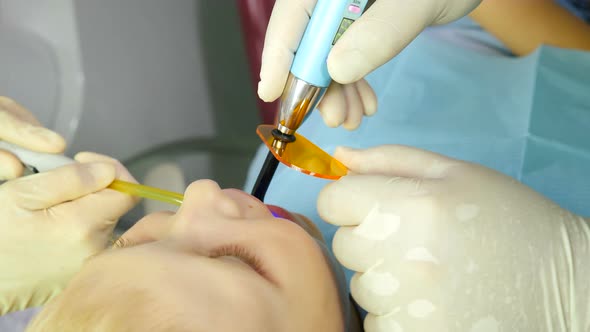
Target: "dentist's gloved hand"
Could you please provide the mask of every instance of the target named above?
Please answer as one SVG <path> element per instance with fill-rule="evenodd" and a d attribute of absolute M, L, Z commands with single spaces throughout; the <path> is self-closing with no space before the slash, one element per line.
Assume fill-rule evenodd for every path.
<path fill-rule="evenodd" d="M 360 305 L 369 312 L 364 323 L 366 331 L 458 331 L 587 331 L 590 326 L 590 233 L 589 221 L 566 210 L 511 178 L 481 166 L 448 158 L 437 154 L 403 146 L 384 146 L 365 150 L 338 149 L 335 156 L 355 173 L 328 185 L 320 194 L 318 204 L 319 215 L 328 222 L 341 227 L 334 237 L 333 248 L 337 259 L 346 267 L 357 272 L 351 282 L 352 295 Z"/>
<path fill-rule="evenodd" d="M 88 257 L 101 251 L 108 245 L 117 220 L 136 204 L 136 199 L 121 193 L 105 188 L 116 178 L 128 181 L 135 181 L 122 165 L 110 158 L 90 153 L 80 153 L 75 157 L 80 163 L 68 165 L 54 170 L 9 181 L 0 186 L 0 315 L 13 311 L 41 305 L 59 293 Z"/>
<path fill-rule="evenodd" d="M 369 73 L 394 57 L 420 33 L 427 26 L 448 23 L 464 16 L 477 6 L 481 0 L 423 0 L 419 1 L 397 0 L 376 0 L 374 4 L 346 31 L 333 48 L 328 58 L 328 70 L 334 81 L 318 107 L 327 125 L 334 127 L 342 125 L 348 129 L 356 129 L 364 116 L 376 113 L 377 101 L 374 92 L 363 78 Z M 258 89 L 258 96 L 267 103 L 281 96 L 296 51 L 317 0 L 277 0 L 267 29 L 262 57 L 262 64 Z"/>
<path fill-rule="evenodd" d="M 66 146 L 65 141 L 60 135 L 48 129 L 42 127 L 35 117 L 26 109 L 11 99 L 0 96 L 0 139 L 5 141 L 33 151 L 49 153 L 62 153 Z M 15 178 L 21 175 L 23 171 L 23 166 L 19 160 L 11 153 L 0 149 L 0 181 Z"/>

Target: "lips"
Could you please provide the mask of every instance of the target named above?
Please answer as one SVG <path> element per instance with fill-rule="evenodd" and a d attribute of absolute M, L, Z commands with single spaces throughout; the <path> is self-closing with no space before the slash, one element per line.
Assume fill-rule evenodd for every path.
<path fill-rule="evenodd" d="M 279 218 L 288 219 L 286 220 L 294 221 L 294 217 L 291 213 L 284 209 L 280 207 L 273 205 L 266 205 L 267 207 L 273 215 L 274 217 Z"/>
<path fill-rule="evenodd" d="M 306 217 L 300 214 L 290 212 L 280 207 L 272 205 L 266 205 L 270 211 L 276 218 L 280 218 L 288 220 L 298 225 L 304 229 L 309 234 L 313 237 L 322 242 L 326 242 L 323 236 L 315 224 L 310 220 Z"/>

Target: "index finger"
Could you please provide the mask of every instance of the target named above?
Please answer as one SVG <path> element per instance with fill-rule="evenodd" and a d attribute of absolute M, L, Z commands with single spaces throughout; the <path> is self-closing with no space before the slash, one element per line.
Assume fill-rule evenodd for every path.
<path fill-rule="evenodd" d="M 8 112 L 14 115 L 18 118 L 26 122 L 30 123 L 34 125 L 41 126 L 41 124 L 36 118 L 33 114 L 24 107 L 12 99 L 4 96 L 0 96 L 0 109 L 6 110 Z"/>
<path fill-rule="evenodd" d="M 375 174 L 399 177 L 427 179 L 439 179 L 444 177 L 452 167 L 462 162 L 437 153 L 408 146 L 398 145 L 382 145 L 365 149 L 354 149 L 343 147 L 337 147 L 333 157 L 342 162 L 350 171 L 362 174 Z"/>
<path fill-rule="evenodd" d="M 262 56 L 260 79 L 258 90 L 259 97 L 263 100 L 268 102 L 276 100 L 281 94 L 285 85 L 294 57 L 296 51 L 302 38 L 317 0 L 277 0 L 274 6 L 269 23 L 267 28 Z"/>
<path fill-rule="evenodd" d="M 19 116 L 19 114 L 0 109 L 0 140 L 4 140 L 30 150 L 49 153 L 61 153 L 65 148 L 65 140 L 58 134 L 50 130 L 36 124 L 36 120 L 32 122 L 28 118 L 24 113 Z M 0 100 L 1 103 L 6 101 Z"/>

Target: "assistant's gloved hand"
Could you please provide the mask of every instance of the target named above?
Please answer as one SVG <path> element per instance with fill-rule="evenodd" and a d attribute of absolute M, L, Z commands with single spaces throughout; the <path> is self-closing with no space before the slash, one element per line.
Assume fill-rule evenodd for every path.
<path fill-rule="evenodd" d="M 44 304 L 48 300 L 59 293 L 88 257 L 104 249 L 108 244 L 118 219 L 136 204 L 136 199 L 124 194 L 105 188 L 116 178 L 128 181 L 135 181 L 122 165 L 110 158 L 90 153 L 80 153 L 75 157 L 80 163 L 72 164 L 49 171 L 9 181 L 0 186 L 0 315 L 10 312 Z"/>
<path fill-rule="evenodd" d="M 397 0 L 376 0 L 374 4 L 346 31 L 333 48 L 328 59 L 328 70 L 334 81 L 318 107 L 327 125 L 335 127 L 342 125 L 348 129 L 358 128 L 364 114 L 371 115 L 375 113 L 377 108 L 376 96 L 369 85 L 363 78 L 369 73 L 394 57 L 426 27 L 430 25 L 449 23 L 467 14 L 479 4 L 481 0 L 423 0 L 419 1 Z M 262 57 L 262 63 L 258 93 L 261 99 L 268 102 L 277 99 L 283 91 L 294 56 L 317 0 L 276 0 L 267 30 Z"/>
<path fill-rule="evenodd" d="M 38 152 L 53 153 L 62 153 L 66 146 L 65 141 L 60 135 L 48 129 L 42 127 L 35 117 L 26 109 L 14 101 L 8 98 L 0 96 L 0 140 L 15 144 L 27 149 Z M 15 178 L 21 175 L 23 171 L 23 165 L 14 155 L 6 151 L 0 149 L 0 181 Z"/>
<path fill-rule="evenodd" d="M 330 184 L 319 194 L 318 208 L 320 216 L 329 223 L 341 226 L 334 237 L 333 248 L 337 259 L 346 267 L 357 272 L 351 282 L 351 293 L 358 303 L 369 312 L 364 323 L 366 331 L 467 331 L 587 331 L 590 325 L 590 232 L 589 221 L 571 213 L 511 178 L 481 166 L 448 158 L 437 154 L 403 146 L 384 146 L 361 151 L 338 149 L 335 156 L 355 173 Z"/>

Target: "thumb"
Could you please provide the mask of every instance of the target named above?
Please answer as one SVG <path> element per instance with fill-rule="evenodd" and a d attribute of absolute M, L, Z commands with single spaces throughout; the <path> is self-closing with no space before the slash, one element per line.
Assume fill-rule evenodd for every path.
<path fill-rule="evenodd" d="M 404 48 L 426 27 L 436 19 L 437 7 L 435 1 L 382 0 L 377 0 L 362 16 L 351 25 L 338 41 L 331 51 L 328 60 L 328 69 L 331 77 L 336 81 L 342 84 L 346 84 L 358 81 L 372 71 L 390 60 Z"/>
<path fill-rule="evenodd" d="M 84 196 L 101 190 L 107 187 L 115 178 L 116 170 L 112 164 L 103 162 L 94 162 L 92 163 L 77 163 L 64 166 L 58 168 L 50 171 L 24 177 L 5 183 L 2 188 L 6 194 L 10 196 L 15 205 L 28 210 L 39 210 L 46 209 L 59 204 L 77 199 Z"/>
<path fill-rule="evenodd" d="M 450 168 L 461 162 L 433 152 L 407 146 L 397 145 L 383 145 L 367 149 L 360 150 L 343 147 L 338 147 L 334 153 L 334 157 L 348 167 L 350 171 L 361 174 L 375 174 L 400 177 L 413 178 L 428 178 L 432 179 L 441 178 L 445 176 Z"/>

